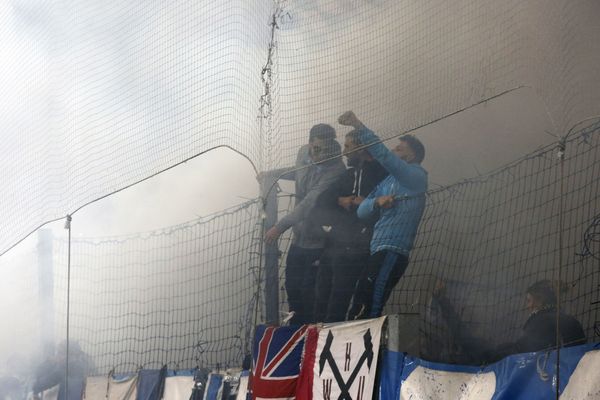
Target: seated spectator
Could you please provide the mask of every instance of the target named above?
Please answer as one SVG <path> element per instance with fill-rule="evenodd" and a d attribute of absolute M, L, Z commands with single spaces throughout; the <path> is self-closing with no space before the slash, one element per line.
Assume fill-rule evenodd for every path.
<path fill-rule="evenodd" d="M 526 305 L 531 314 L 523 326 L 523 335 L 514 343 L 500 346 L 499 352 L 501 356 L 515 353 L 534 352 L 556 348 L 557 342 L 556 322 L 557 314 L 556 306 L 557 302 L 555 289 L 550 281 L 545 280 L 534 283 L 526 290 Z M 586 337 L 580 322 L 572 316 L 561 312 L 559 318 L 560 346 L 573 346 L 586 343 Z"/>
<path fill-rule="evenodd" d="M 549 280 L 536 282 L 526 290 L 526 306 L 531 313 L 523 327 L 523 334 L 516 342 L 502 344 L 495 349 L 488 345 L 486 341 L 471 334 L 464 324 L 461 317 L 445 294 L 445 285 L 441 280 L 436 283 L 430 302 L 430 309 L 440 315 L 432 334 L 442 333 L 443 337 L 436 336 L 427 342 L 425 358 L 440 362 L 477 365 L 488 364 L 512 354 L 548 350 L 556 348 L 556 307 L 557 301 L 554 287 Z M 560 312 L 560 322 L 561 346 L 572 346 L 586 343 L 585 335 L 581 325 L 574 317 Z"/>

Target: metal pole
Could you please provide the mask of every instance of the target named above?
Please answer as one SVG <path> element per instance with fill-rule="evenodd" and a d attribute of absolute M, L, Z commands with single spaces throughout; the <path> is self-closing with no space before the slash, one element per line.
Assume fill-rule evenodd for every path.
<path fill-rule="evenodd" d="M 279 325 L 279 275 L 278 271 L 279 263 L 279 250 L 277 244 L 265 244 L 264 248 L 265 278 L 265 302 L 266 324 Z M 273 185 L 274 177 L 270 177 L 261 181 L 261 196 L 264 200 L 264 216 L 265 220 L 263 225 L 265 229 L 262 235 L 277 222 L 278 207 L 277 190 L 269 190 Z"/>
<path fill-rule="evenodd" d="M 559 186 L 560 190 L 559 201 L 559 213 L 558 236 L 559 245 L 558 254 L 558 269 L 557 273 L 558 277 L 555 285 L 556 295 L 556 313 L 555 317 L 556 341 L 556 379 L 555 398 L 558 400 L 560 396 L 560 357 L 562 341 L 562 334 L 560 328 L 561 294 L 563 261 L 564 233 L 564 199 L 565 193 L 564 174 L 564 170 L 566 146 L 566 137 L 559 141 L 557 154 L 559 161 Z"/>
<path fill-rule="evenodd" d="M 68 400 L 69 396 L 69 375 L 70 373 L 69 364 L 70 332 L 70 310 L 71 266 L 71 225 L 72 217 L 68 214 L 65 221 L 65 227 L 68 231 L 68 246 L 67 269 L 67 307 L 66 330 L 66 353 L 65 376 L 65 394 Z"/>

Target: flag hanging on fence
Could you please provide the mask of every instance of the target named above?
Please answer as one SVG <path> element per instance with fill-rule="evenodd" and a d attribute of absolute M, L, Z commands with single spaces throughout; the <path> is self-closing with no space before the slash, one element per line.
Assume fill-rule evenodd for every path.
<path fill-rule="evenodd" d="M 160 400 L 163 396 L 164 385 L 167 372 L 167 366 L 165 365 L 159 370 L 140 370 L 138 374 L 137 393 L 137 400 Z"/>
<path fill-rule="evenodd" d="M 83 398 L 84 400 L 132 400 L 137 398 L 137 392 L 138 374 L 123 374 L 121 375 L 87 377 Z"/>
<path fill-rule="evenodd" d="M 253 350 L 253 369 L 250 377 L 249 388 L 252 400 L 261 399 L 294 399 L 304 348 L 307 326 L 271 327 L 262 325 L 257 327 Z"/>
<path fill-rule="evenodd" d="M 555 399 L 557 378 L 556 359 L 556 351 L 544 351 L 511 355 L 493 364 L 483 367 L 442 364 L 427 361 L 388 349 L 384 353 L 381 365 L 380 400 L 396 400 L 417 399 L 440 400 L 452 399 L 473 400 L 510 400 Z M 560 400 L 600 399 L 600 355 L 599 344 L 594 343 L 561 349 L 559 365 L 560 383 Z"/>
<path fill-rule="evenodd" d="M 193 371 L 189 371 L 177 371 L 176 373 L 181 375 L 168 376 L 165 381 L 163 400 L 189 400 L 191 396 L 194 385 L 194 376 Z"/>
<path fill-rule="evenodd" d="M 339 324 L 326 325 L 320 330 L 314 359 L 313 374 L 312 400 L 335 400 L 339 399 L 354 400 L 371 400 L 373 396 L 381 334 L 385 317 L 375 319 Z"/>
<path fill-rule="evenodd" d="M 204 392 L 204 400 L 219 400 L 223 398 L 224 384 L 224 375 L 216 373 L 211 373 L 208 377 L 206 385 L 206 388 Z"/>
<path fill-rule="evenodd" d="M 248 387 L 249 371 L 245 370 L 243 371 L 242 371 L 240 375 L 239 382 L 236 395 L 235 400 L 246 400 L 247 397 Z"/>

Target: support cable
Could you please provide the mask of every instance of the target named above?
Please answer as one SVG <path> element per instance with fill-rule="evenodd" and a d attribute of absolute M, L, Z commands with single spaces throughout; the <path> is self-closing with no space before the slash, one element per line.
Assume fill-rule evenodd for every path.
<path fill-rule="evenodd" d="M 405 135 L 427 126 L 432 125 L 443 120 L 461 113 L 465 111 L 515 91 L 525 88 L 532 88 L 527 85 L 521 85 L 506 90 L 497 94 L 486 98 L 474 103 L 455 111 L 449 113 L 401 133 L 364 145 L 359 146 L 345 154 L 349 154 L 357 152 L 377 144 L 384 143 L 401 137 Z M 286 169 L 286 171 L 277 176 L 265 195 L 266 198 L 280 178 L 290 173 L 306 169 L 312 165 L 316 165 L 325 163 L 341 157 L 341 156 L 334 156 L 305 166 Z"/>
<path fill-rule="evenodd" d="M 188 162 L 211 151 L 221 148 L 226 148 L 231 150 L 249 161 L 256 174 L 258 175 L 258 170 L 256 166 L 248 156 L 228 145 L 218 145 L 205 150 L 161 170 L 147 176 L 132 183 L 110 192 L 85 203 L 66 215 L 68 217 L 73 215 L 77 212 L 86 207 L 103 199 L 130 188 L 150 179 L 176 167 L 180 165 Z M 0 257 L 7 253 L 34 233 L 41 228 L 48 224 L 62 220 L 64 216 L 63 216 L 45 221 L 40 224 L 35 228 L 0 253 Z"/>

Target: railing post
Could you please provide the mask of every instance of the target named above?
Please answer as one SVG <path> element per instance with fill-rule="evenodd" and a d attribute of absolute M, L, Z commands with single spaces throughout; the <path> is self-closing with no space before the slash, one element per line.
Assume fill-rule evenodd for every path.
<path fill-rule="evenodd" d="M 266 324 L 279 325 L 279 249 L 277 243 L 273 244 L 265 244 L 264 249 L 265 290 L 265 302 Z M 267 177 L 261 181 L 261 197 L 265 200 L 264 207 L 265 219 L 263 237 L 265 232 L 277 222 L 278 212 L 278 203 L 276 182 L 274 181 L 275 177 Z"/>

